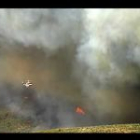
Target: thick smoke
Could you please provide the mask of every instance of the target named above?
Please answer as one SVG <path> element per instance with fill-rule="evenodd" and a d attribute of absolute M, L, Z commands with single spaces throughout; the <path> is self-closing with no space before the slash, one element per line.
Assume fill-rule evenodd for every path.
<path fill-rule="evenodd" d="M 140 116 L 139 112 L 139 103 L 140 97 L 139 93 L 140 73 L 140 59 L 139 55 L 140 47 L 139 48 L 140 40 L 139 36 L 140 30 L 139 26 L 140 20 L 140 9 L 1 9 L 0 12 L 0 100 L 1 106 L 6 106 L 20 115 L 29 119 L 39 126 L 44 126 L 49 128 L 54 127 L 61 127 L 104 124 L 114 123 L 137 122 Z M 29 79 L 33 82 L 33 86 L 31 89 L 27 89 L 22 86 L 22 81 L 28 80 Z M 75 114 L 75 107 L 80 106 L 85 110 L 86 115 L 82 116 Z"/>
<path fill-rule="evenodd" d="M 85 33 L 83 36 L 83 43 L 77 48 L 76 63 L 79 67 L 75 67 L 75 74 L 80 81 L 82 81 L 82 87 L 84 94 L 87 94 L 94 103 L 96 108 L 98 111 L 97 116 L 102 120 L 106 120 L 110 122 L 116 120 L 119 122 L 124 121 L 137 121 L 138 112 L 139 108 L 139 101 L 140 95 L 138 98 L 139 89 L 138 91 L 140 79 L 139 77 L 140 75 L 140 59 L 139 55 L 140 45 L 140 41 L 139 36 L 140 32 L 139 28 L 140 10 L 136 9 L 93 9 L 85 10 L 86 20 L 84 20 L 85 29 Z M 91 102 L 87 105 L 92 109 Z M 78 68 L 80 70 L 78 73 Z"/>

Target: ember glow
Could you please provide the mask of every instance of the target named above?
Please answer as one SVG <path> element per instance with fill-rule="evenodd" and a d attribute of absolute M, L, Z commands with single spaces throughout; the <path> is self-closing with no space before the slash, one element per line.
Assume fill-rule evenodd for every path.
<path fill-rule="evenodd" d="M 78 107 L 76 109 L 76 113 L 83 115 L 85 115 L 85 113 L 82 108 Z"/>

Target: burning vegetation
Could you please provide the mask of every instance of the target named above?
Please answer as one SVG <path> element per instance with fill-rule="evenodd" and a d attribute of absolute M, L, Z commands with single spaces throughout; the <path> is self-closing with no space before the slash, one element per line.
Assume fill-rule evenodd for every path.
<path fill-rule="evenodd" d="M 76 109 L 76 113 L 83 115 L 85 115 L 85 113 L 82 108 L 78 107 Z"/>

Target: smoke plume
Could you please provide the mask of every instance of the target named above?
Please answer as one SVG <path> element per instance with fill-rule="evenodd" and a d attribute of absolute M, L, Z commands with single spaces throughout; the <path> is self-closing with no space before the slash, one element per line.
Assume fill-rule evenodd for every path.
<path fill-rule="evenodd" d="M 29 119 L 38 126 L 49 128 L 56 127 L 68 127 L 75 126 L 96 125 L 100 124 L 138 122 L 140 116 L 139 111 L 139 105 L 140 97 L 139 93 L 140 89 L 140 59 L 139 55 L 140 49 L 140 29 L 139 25 L 140 21 L 140 9 L 0 9 L 0 105 L 8 107 L 19 115 Z M 75 113 L 75 109 L 78 105 L 85 109 L 85 115 L 82 116 Z M 21 84 L 29 79 L 33 82 L 33 86 L 27 89 Z"/>

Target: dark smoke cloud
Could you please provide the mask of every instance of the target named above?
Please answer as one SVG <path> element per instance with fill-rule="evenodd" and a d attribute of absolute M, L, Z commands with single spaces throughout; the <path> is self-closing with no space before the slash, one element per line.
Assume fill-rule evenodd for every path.
<path fill-rule="evenodd" d="M 81 28 L 83 27 L 83 19 L 82 10 L 54 9 L 34 9 L 36 10 L 30 9 L 17 10 L 15 9 L 2 9 L 0 13 L 1 22 L 1 41 L 1 47 L 0 66 L 1 75 L 0 73 L 1 91 L 2 91 L 1 98 L 4 104 L 15 112 L 25 117 L 31 119 L 35 123 L 40 126 L 45 125 L 45 127 L 71 126 L 75 126 L 77 122 L 81 124 L 84 122 L 77 121 L 75 111 L 76 106 L 80 104 L 81 100 L 79 96 L 81 92 L 80 88 L 73 78 L 72 73 L 72 68 L 73 62 L 75 58 L 76 48 L 80 42 L 82 32 Z M 33 90 L 23 90 L 22 81 L 28 80 L 26 79 L 30 79 L 33 83 Z M 89 120 L 89 117 L 85 117 L 85 118 Z M 27 95 L 28 99 L 25 99 Z"/>
<path fill-rule="evenodd" d="M 140 73 L 140 61 L 139 52 L 140 48 L 139 27 L 139 22 L 140 13 L 139 9 L 1 9 L 0 12 L 0 100 L 1 106 L 6 106 L 20 115 L 33 121 L 39 128 L 43 126 L 47 128 L 56 127 L 63 127 L 104 124 L 114 123 L 137 122 L 140 116 L 139 112 L 139 103 L 140 97 L 139 93 Z M 33 87 L 30 89 L 25 89 L 22 85 L 22 81 L 28 80 L 29 78 L 33 83 Z M 86 113 L 85 117 L 74 113 L 77 106 L 83 107 Z M 27 95 L 28 99 L 24 99 Z"/>

